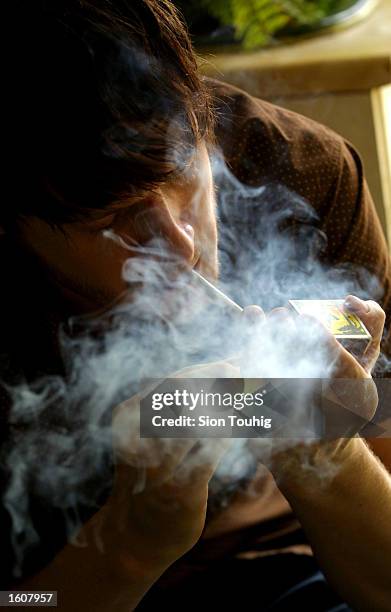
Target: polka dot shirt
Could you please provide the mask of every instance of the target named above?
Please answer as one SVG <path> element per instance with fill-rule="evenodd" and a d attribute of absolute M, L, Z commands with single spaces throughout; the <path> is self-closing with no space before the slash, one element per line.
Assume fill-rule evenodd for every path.
<path fill-rule="evenodd" d="M 367 270 L 374 279 L 372 295 L 365 296 L 379 301 L 391 319 L 391 263 L 385 238 L 364 176 L 362 163 L 359 155 L 352 145 L 330 129 L 310 119 L 262 100 L 256 99 L 236 88 L 210 79 L 206 79 L 214 96 L 217 121 L 216 130 L 217 142 L 230 169 L 239 181 L 246 185 L 257 186 L 273 183 L 282 184 L 309 203 L 318 215 L 320 228 L 328 240 L 321 258 L 330 265 L 346 264 Z M 384 347 L 390 352 L 391 338 L 387 337 Z"/>

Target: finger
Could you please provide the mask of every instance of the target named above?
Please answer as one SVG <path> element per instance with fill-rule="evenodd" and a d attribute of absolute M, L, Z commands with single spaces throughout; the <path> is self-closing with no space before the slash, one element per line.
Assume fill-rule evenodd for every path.
<path fill-rule="evenodd" d="M 265 318 L 265 315 L 263 310 L 260 306 L 256 305 L 251 305 L 245 307 L 243 311 L 243 315 L 248 323 L 252 325 L 256 325 L 263 322 Z"/>
<path fill-rule="evenodd" d="M 266 318 L 266 323 L 272 326 L 277 328 L 279 333 L 283 332 L 290 335 L 295 333 L 297 329 L 296 322 L 296 316 L 293 316 L 291 311 L 284 307 L 279 307 L 274 309 L 269 312 Z"/>
<path fill-rule="evenodd" d="M 333 376 L 333 378 L 355 378 L 363 375 L 362 368 L 352 354 L 347 351 L 324 324 L 316 318 L 307 314 L 303 314 L 298 317 L 307 328 L 312 330 L 312 344 L 315 339 L 323 345 L 326 355 L 326 360 L 329 371 L 326 376 Z"/>
<path fill-rule="evenodd" d="M 348 311 L 357 315 L 368 330 L 372 337 L 363 355 L 359 360 L 368 373 L 372 370 L 378 358 L 380 351 L 380 345 L 383 333 L 385 320 L 385 313 L 379 304 L 372 300 L 364 301 L 353 295 L 350 295 L 345 299 L 344 306 Z"/>
<path fill-rule="evenodd" d="M 248 350 L 256 343 L 257 345 L 260 341 L 262 331 L 265 321 L 265 315 L 262 309 L 256 305 L 251 305 L 244 308 L 242 320 L 239 323 L 240 346 L 239 348 L 237 365 L 238 365 L 243 376 L 247 376 L 247 370 Z"/>
<path fill-rule="evenodd" d="M 117 464 L 122 464 L 138 470 L 145 469 L 147 478 L 149 482 L 168 478 L 182 460 L 197 442 L 193 439 L 140 438 L 140 396 L 135 396 L 122 403 L 113 410 L 112 430 L 113 444 Z"/>
<path fill-rule="evenodd" d="M 349 294 L 344 301 L 344 308 L 349 312 L 356 314 L 362 321 L 372 336 L 373 341 L 380 343 L 383 332 L 385 320 L 385 312 L 378 303 L 372 300 L 362 300 L 355 296 Z"/>
<path fill-rule="evenodd" d="M 207 484 L 212 477 L 221 459 L 232 444 L 232 440 L 228 438 L 220 438 L 216 439 L 206 439 L 200 440 L 194 450 L 190 451 L 177 468 L 174 479 L 177 484 L 188 482 L 195 486 L 199 486 L 202 484 Z"/>
<path fill-rule="evenodd" d="M 327 328 L 318 320 L 308 315 L 303 315 L 299 318 L 305 319 L 307 324 L 312 326 L 313 332 L 318 334 L 318 340 L 324 345 L 329 368 L 325 378 L 330 379 L 324 390 L 325 399 L 331 400 L 327 414 L 329 426 L 333 423 L 339 433 L 350 431 L 349 427 L 355 424 L 353 416 L 361 417 L 360 423 L 369 421 L 376 411 L 377 401 L 376 387 L 371 384 L 371 378 L 352 354 L 347 351 Z M 338 411 L 338 404 L 347 410 Z"/>
<path fill-rule="evenodd" d="M 302 314 L 297 316 L 297 325 L 299 328 L 306 329 L 306 335 L 302 342 L 310 341 L 310 349 L 315 344 L 322 346 L 325 353 L 325 363 L 326 369 L 331 371 L 327 373 L 325 370 L 325 375 L 330 373 L 337 368 L 341 353 L 344 349 L 330 331 L 320 320 L 313 316 L 308 314 Z"/>
<path fill-rule="evenodd" d="M 283 319 L 283 318 L 288 319 L 288 318 L 292 319 L 292 313 L 288 308 L 282 307 L 278 307 L 273 309 L 267 314 L 267 319 L 272 319 L 276 318 Z"/>
<path fill-rule="evenodd" d="M 171 378 L 235 378 L 240 376 L 240 371 L 238 366 L 236 368 L 237 358 L 230 358 L 230 359 L 202 364 L 195 364 L 182 369 L 171 375 Z"/>

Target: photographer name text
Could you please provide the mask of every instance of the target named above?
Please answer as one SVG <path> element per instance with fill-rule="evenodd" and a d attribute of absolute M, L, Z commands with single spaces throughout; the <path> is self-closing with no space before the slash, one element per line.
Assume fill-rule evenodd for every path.
<path fill-rule="evenodd" d="M 156 415 L 152 417 L 152 425 L 155 427 L 171 427 L 175 428 L 180 427 L 214 427 L 218 428 L 230 426 L 241 427 L 250 427 L 270 429 L 272 426 L 272 419 L 259 416 L 242 417 L 238 415 L 229 415 L 218 417 L 212 417 L 208 415 L 200 415 L 196 417 L 192 417 L 188 415 L 181 415 L 175 418 L 162 417 L 161 415 Z"/>

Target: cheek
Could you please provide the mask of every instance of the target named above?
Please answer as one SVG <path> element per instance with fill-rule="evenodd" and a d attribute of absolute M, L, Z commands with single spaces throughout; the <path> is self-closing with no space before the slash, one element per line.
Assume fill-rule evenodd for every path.
<path fill-rule="evenodd" d="M 71 231 L 65 235 L 55 230 L 48 230 L 35 235 L 29 242 L 30 248 L 53 277 L 65 285 L 78 283 L 96 286 L 116 286 L 120 287 L 122 283 L 122 266 L 128 255 L 125 250 L 101 234 L 90 234 L 86 232 Z"/>
<path fill-rule="evenodd" d="M 194 191 L 192 195 L 189 199 L 191 203 L 190 209 L 189 220 L 195 230 L 197 230 L 199 234 L 209 238 L 209 239 L 214 237 L 216 225 L 216 210 L 214 194 L 211 179 L 206 181 L 206 185 L 202 188 Z"/>
<path fill-rule="evenodd" d="M 209 248 L 217 248 L 217 225 L 216 208 L 216 204 L 213 193 L 208 193 L 204 206 L 204 211 L 201 219 L 204 219 L 203 230 L 205 237 L 209 244 Z"/>
<path fill-rule="evenodd" d="M 71 274 L 79 276 L 84 275 L 88 281 L 94 280 L 107 284 L 119 284 L 122 280 L 122 272 L 123 264 L 129 256 L 125 249 L 116 244 L 115 242 L 101 235 L 95 237 L 87 235 L 76 241 L 64 252 L 64 263 Z"/>
<path fill-rule="evenodd" d="M 199 265 L 197 267 L 200 272 L 211 278 L 217 279 L 218 273 L 217 250 L 218 237 L 217 234 L 217 225 L 214 201 L 209 201 L 205 206 L 204 210 L 198 217 L 195 223 L 194 227 L 196 239 L 196 246 L 200 253 Z"/>

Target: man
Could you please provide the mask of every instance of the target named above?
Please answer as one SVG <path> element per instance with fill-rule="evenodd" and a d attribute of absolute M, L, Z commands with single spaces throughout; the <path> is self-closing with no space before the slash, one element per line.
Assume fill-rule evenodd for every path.
<path fill-rule="evenodd" d="M 13 88 L 15 127 L 9 155 L 14 160 L 27 150 L 27 162 L 12 166 L 15 200 L 1 212 L 4 287 L 2 353 L 4 389 L 3 462 L 5 466 L 2 518 L 3 533 L 16 531 L 14 504 L 10 500 L 15 421 L 10 386 L 49 375 L 68 374 L 58 342 L 58 325 L 72 316 L 110 308 L 130 287 L 121 270 L 133 256 L 128 246 L 145 247 L 158 236 L 176 256 L 182 267 L 195 268 L 213 280 L 218 275 L 217 230 L 213 176 L 208 149 L 218 144 L 233 175 L 245 186 L 281 183 L 310 203 L 319 216 L 315 234 L 329 238 L 321 258 L 330 264 L 345 262 L 367 269 L 378 281 L 370 297 L 381 297 L 383 308 L 390 309 L 390 269 L 386 246 L 362 174 L 359 158 L 352 148 L 323 127 L 217 83 L 201 81 L 184 27 L 170 3 L 148 0 L 129 3 L 97 0 L 90 2 L 42 2 L 34 6 L 22 4 L 18 27 L 21 45 L 15 50 Z M 139 494 L 132 494 L 138 475 L 127 459 L 134 450 L 126 440 L 116 451 L 114 477 L 102 468 L 103 488 L 99 506 L 95 497 L 77 509 L 83 524 L 79 534 L 89 545 L 79 548 L 67 543 L 67 534 L 57 514 L 31 501 L 34 531 L 41 541 L 30 540 L 15 584 L 19 589 L 58 589 L 62 609 L 129 610 L 140 604 L 154 609 L 156 602 L 143 596 L 168 568 L 194 546 L 204 529 L 208 484 L 225 449 L 217 445 L 212 457 L 179 486 L 174 474 L 195 450 L 191 444 L 177 444 L 168 462 L 147 473 L 147 484 Z M 294 534 L 288 501 L 301 521 L 322 566 L 337 592 L 357 608 L 387 610 L 388 575 L 381 550 L 391 551 L 386 521 L 391 487 L 387 473 L 361 439 L 355 438 L 288 453 L 275 453 L 269 466 L 280 487 L 277 491 L 270 474 L 261 479 L 261 494 L 249 500 L 239 489 L 226 512 L 212 518 L 204 534 L 212 539 L 205 558 L 212 560 L 216 536 L 241 529 L 260 524 L 276 549 L 289 547 L 272 533 L 268 520 L 274 520 L 274 533 L 285 524 L 286 534 Z M 320 336 L 336 362 L 336 371 L 360 380 L 368 377 L 377 359 L 384 320 L 377 304 L 351 299 L 351 304 L 374 335 L 366 362 L 361 365 L 320 329 Z M 326 459 L 343 466 L 337 479 L 322 489 L 316 476 L 303 471 L 303 462 L 317 465 Z M 210 571 L 197 578 L 191 561 L 195 585 L 180 579 L 181 566 L 175 567 L 175 588 L 195 598 L 198 589 L 211 582 Z M 11 537 L 1 561 L 9 568 L 14 566 L 18 541 Z M 122 427 L 130 410 L 126 402 L 114 410 L 114 430 Z M 250 541 L 246 551 L 229 543 L 225 560 L 253 552 Z M 240 587 L 225 594 L 226 606 L 244 596 Z M 227 227 L 236 213 L 221 207 L 221 220 Z M 290 585 L 264 597 L 265 605 L 277 600 Z M 343 501 L 354 495 L 361 510 L 352 516 L 350 505 Z M 295 234 L 299 220 L 292 216 L 283 220 Z M 365 526 L 365 517 L 370 517 L 371 535 L 358 539 Z M 225 362 L 219 372 L 234 376 L 238 371 Z M 170 606 L 180 606 L 168 584 Z M 312 574 L 315 564 L 311 559 L 302 576 Z M 382 496 L 381 509 L 373 496 L 374 490 Z M 338 599 L 326 589 L 331 606 Z M 374 408 L 363 401 L 370 419 Z M 251 311 L 256 321 L 263 315 L 255 309 Z M 270 491 L 269 508 L 265 502 L 265 490 Z M 354 476 L 360 471 L 367 476 L 360 481 Z M 321 603 L 317 592 L 312 608 Z M 26 537 L 19 525 L 18 536 Z M 287 544 L 303 545 L 294 539 Z M 113 235 L 127 240 L 107 239 Z"/>

